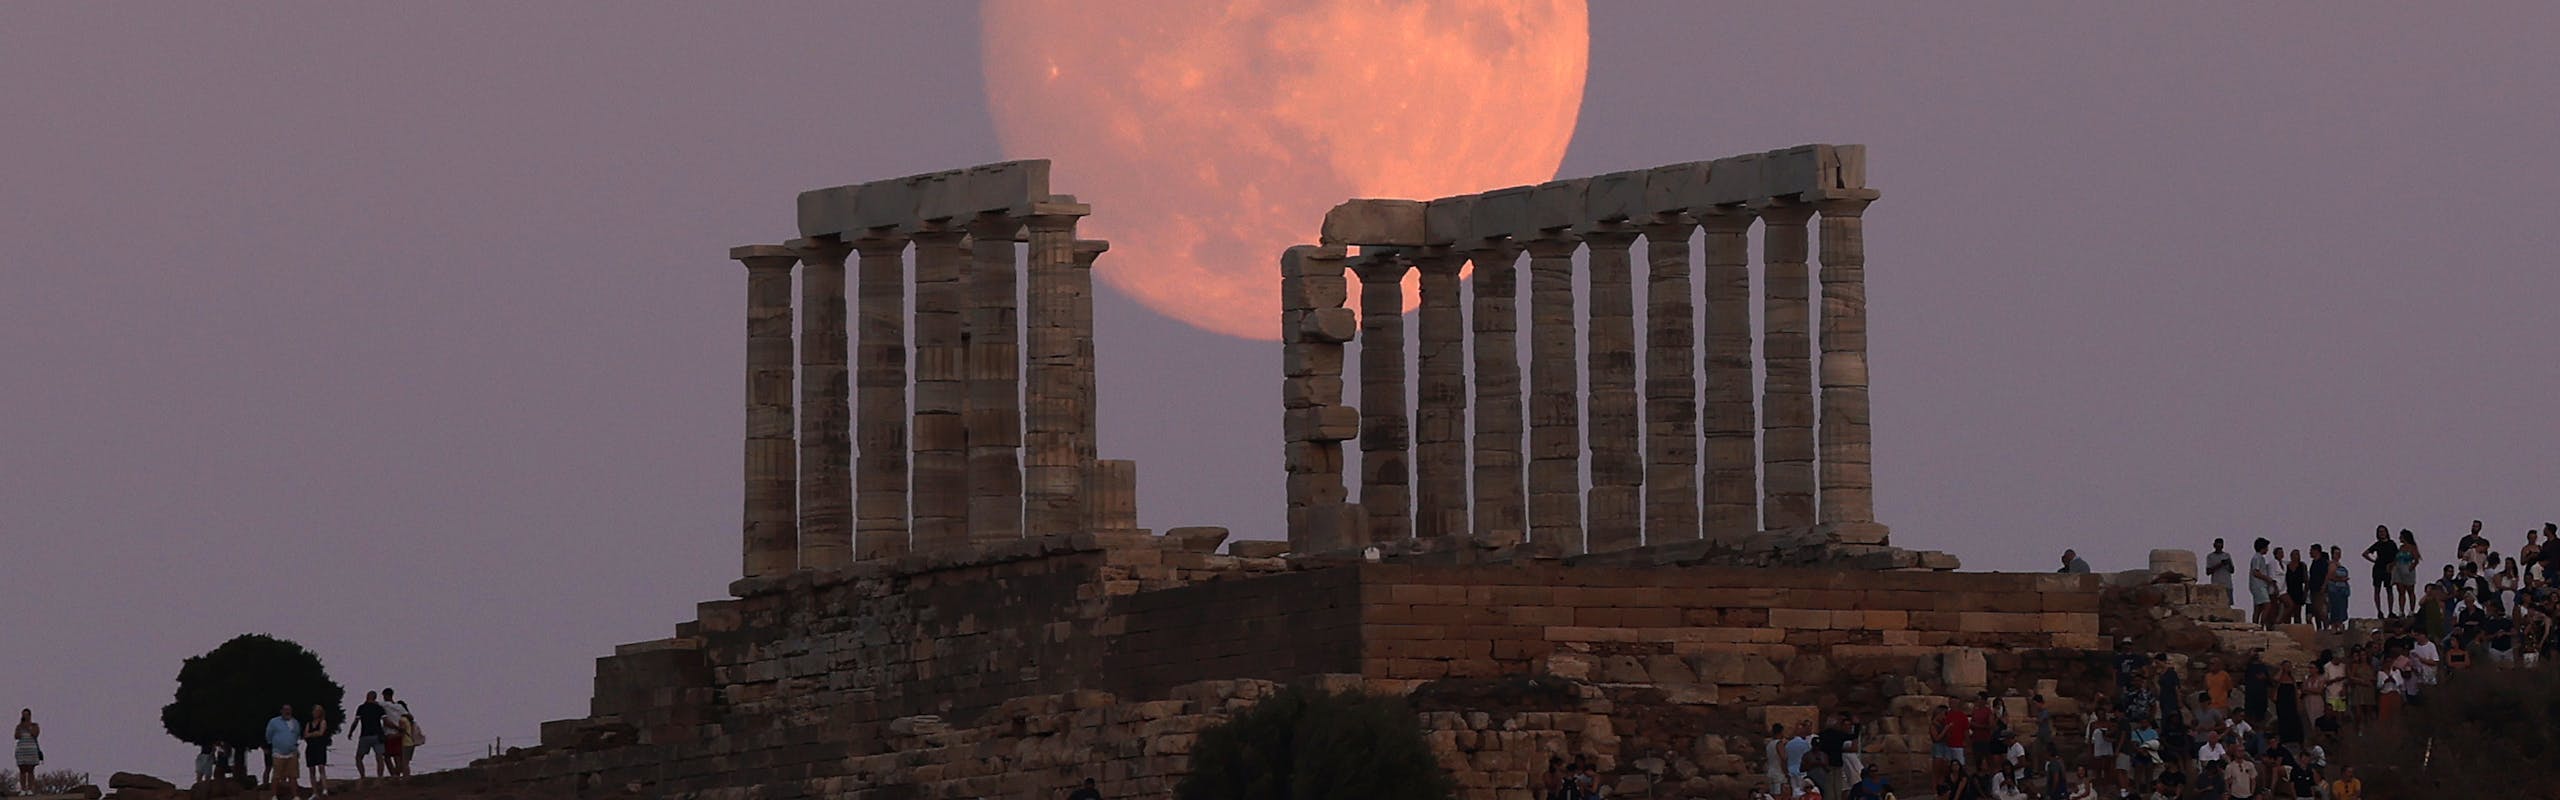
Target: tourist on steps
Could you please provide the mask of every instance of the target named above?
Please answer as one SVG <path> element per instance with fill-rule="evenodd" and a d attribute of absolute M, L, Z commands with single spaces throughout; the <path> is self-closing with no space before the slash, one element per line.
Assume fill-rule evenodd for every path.
<path fill-rule="evenodd" d="M 297 755 L 303 740 L 303 725 L 296 717 L 290 705 L 280 706 L 279 715 L 268 722 L 263 740 L 270 754 L 269 781 L 276 800 L 291 800 L 299 788 L 299 760 Z"/>
<path fill-rule="evenodd" d="M 2370 564 L 2376 614 L 2380 617 L 2396 616 L 2399 610 L 2393 600 L 2392 585 L 2398 559 L 2399 545 L 2392 540 L 2387 526 L 2377 525 L 2375 532 L 2375 542 L 2365 549 L 2362 555 Z"/>
<path fill-rule="evenodd" d="M 2274 598 L 2279 570 L 2270 559 L 2269 550 L 2270 541 L 2260 536 L 2253 542 L 2254 554 L 2250 563 L 2250 594 L 2252 602 L 2252 621 L 2262 626 L 2272 626 L 2274 621 Z"/>
<path fill-rule="evenodd" d="M 2422 561 L 2422 554 L 2411 531 L 2407 529 L 2400 529 L 2393 570 L 2393 591 L 2400 614 L 2410 613 L 2417 605 L 2417 571 Z"/>
<path fill-rule="evenodd" d="M 387 710 L 378 702 L 379 692 L 368 691 L 365 700 L 355 711 L 356 724 L 348 729 L 347 735 L 356 741 L 354 765 L 359 777 L 359 788 L 369 787 L 370 779 L 365 768 L 365 759 L 369 756 L 375 759 L 375 775 L 389 777 L 388 759 L 384 749 L 384 721 Z"/>
<path fill-rule="evenodd" d="M 329 743 L 326 710 L 325 706 L 315 704 L 311 711 L 310 719 L 305 729 L 305 759 L 314 793 L 320 796 L 327 796 L 326 772 Z"/>
<path fill-rule="evenodd" d="M 2334 545 L 2329 550 L 2329 571 L 2326 577 L 2327 606 L 2329 614 L 2328 625 L 2331 630 L 2342 630 L 2346 628 L 2350 615 L 2352 572 L 2344 561 L 2342 548 Z"/>
<path fill-rule="evenodd" d="M 2225 549 L 2225 540 L 2221 538 L 2214 538 L 2211 552 L 2205 558 L 2205 572 L 2210 582 L 2226 591 L 2233 587 L 2232 580 L 2235 569 L 2232 557 Z"/>
<path fill-rule="evenodd" d="M 40 725 L 33 721 L 31 709 L 22 709 L 21 716 L 13 732 L 15 761 L 19 775 L 19 785 L 24 791 L 32 792 L 35 785 L 35 772 L 44 759 L 39 740 L 41 732 Z"/>

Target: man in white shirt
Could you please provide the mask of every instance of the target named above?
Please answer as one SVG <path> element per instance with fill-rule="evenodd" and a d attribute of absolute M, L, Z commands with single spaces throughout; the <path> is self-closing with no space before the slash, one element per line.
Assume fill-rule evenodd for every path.
<path fill-rule="evenodd" d="M 2247 800 L 2256 796 L 2257 786 L 2260 773 L 2258 766 L 2254 760 L 2247 758 L 2240 758 L 2229 761 L 2223 770 L 2225 790 L 2228 797 L 2234 800 Z"/>
<path fill-rule="evenodd" d="M 2271 562 L 2268 551 L 2270 542 L 2261 536 L 2254 541 L 2255 554 L 2250 563 L 2249 587 L 2252 600 L 2252 620 L 2262 625 L 2270 627 L 2274 624 L 2272 599 L 2282 571 Z"/>
<path fill-rule="evenodd" d="M 2411 655 L 2417 663 L 2416 680 L 2420 686 L 2432 686 L 2437 683 L 2440 651 L 2423 630 L 2416 633 L 2416 643 L 2411 650 Z"/>
<path fill-rule="evenodd" d="M 2205 573 L 2213 584 L 2227 590 L 2233 587 L 2232 579 L 2235 572 L 2235 565 L 2231 556 L 2225 549 L 2225 540 L 2216 537 L 2213 541 L 2213 549 L 2205 558 Z"/>

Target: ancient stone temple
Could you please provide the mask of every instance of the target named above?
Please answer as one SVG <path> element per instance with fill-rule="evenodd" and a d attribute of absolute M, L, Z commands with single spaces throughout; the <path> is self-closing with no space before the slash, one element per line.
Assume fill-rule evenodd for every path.
<path fill-rule="evenodd" d="M 1987 693 L 2022 727 L 2026 692 L 2047 695 L 2060 714 L 2104 688 L 2107 636 L 2191 639 L 2228 598 L 2169 574 L 2083 575 L 1958 573 L 1952 557 L 1889 547 L 1869 503 L 1863 267 L 1863 150 L 1821 145 L 1434 200 L 1353 200 L 1324 219 L 1321 242 L 1279 254 L 1286 316 L 1287 541 L 1237 539 L 1220 527 L 1137 530 L 1133 464 L 1097 459 L 1091 270 L 1108 246 L 1075 236 L 1088 207 L 1050 189 L 1045 161 L 1012 162 L 803 192 L 795 240 L 732 249 L 748 274 L 741 579 L 663 638 L 624 645 L 599 660 L 587 714 L 545 724 L 541 744 L 431 778 L 517 796 L 613 793 L 706 798 L 1056 798 L 1089 777 L 1112 798 L 1170 799 L 1201 733 L 1287 684 L 1402 695 L 1467 800 L 1525 800 L 1549 757 L 1589 756 L 1621 797 L 1731 798 L 1757 782 L 1766 727 L 1849 711 L 1872 725 L 1870 763 L 1907 786 L 1927 768 L 1927 717 L 1950 698 Z M 1400 283 L 1418 281 L 1422 305 L 1408 337 Z M 1355 350 L 1360 407 L 1344 402 Z M 1357 484 L 1345 477 L 1351 441 L 1359 444 Z M 1753 229 L 1762 235 L 1760 269 L 1747 259 Z M 1525 255 L 1528 321 L 1517 300 Z"/>
<path fill-rule="evenodd" d="M 1862 214 L 1879 193 L 1865 186 L 1863 146 L 1809 146 L 1427 200 L 1352 200 L 1327 214 L 1320 242 L 1283 255 L 1290 533 L 1293 549 L 1316 552 L 1419 536 L 1520 537 L 1562 553 L 1601 553 L 1705 538 L 1747 547 L 1772 539 L 1858 546 L 1887 544 L 1872 506 Z M 1420 273 L 1419 358 L 1407 359 L 1401 285 L 1408 272 Z M 1645 243 L 1645 331 L 1637 336 L 1631 248 Z M 1358 347 L 1359 410 L 1343 405 L 1345 344 Z M 1528 382 L 1521 381 L 1520 262 L 1527 255 Z M 1345 485 L 1342 442 L 1357 438 L 1361 465 L 1356 499 Z M 1819 224 L 1818 296 L 1808 266 L 1808 237 Z M 1763 262 L 1755 282 L 1747 245 L 1756 221 Z M 1472 304 L 1460 296 L 1461 269 L 1472 265 Z M 1406 408 L 1408 371 L 1418 374 L 1417 408 Z M 1345 273 L 1360 284 L 1355 316 Z M 1755 285 L 1762 323 L 1753 330 Z M 1702 254 L 1690 239 L 1704 228 Z"/>

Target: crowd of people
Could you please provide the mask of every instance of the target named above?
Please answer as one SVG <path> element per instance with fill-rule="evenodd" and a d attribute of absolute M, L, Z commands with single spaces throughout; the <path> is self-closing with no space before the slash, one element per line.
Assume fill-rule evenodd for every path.
<path fill-rule="evenodd" d="M 359 788 L 377 779 L 410 775 L 411 756 L 424 741 L 423 729 L 406 703 L 397 699 L 396 690 L 387 688 L 369 693 L 353 714 L 352 725 L 343 725 L 348 720 L 331 720 L 326 706 L 315 705 L 301 716 L 291 704 L 280 706 L 277 716 L 266 722 L 260 746 L 262 770 L 259 781 L 271 787 L 278 800 L 303 794 L 302 782 L 307 770 L 311 795 L 329 795 L 328 772 L 333 736 L 343 730 L 343 738 L 354 741 L 354 764 Z M 199 782 L 230 779 L 235 756 L 227 744 L 201 745 L 195 764 L 195 779 Z M 366 771 L 366 758 L 372 758 L 373 771 Z"/>
<path fill-rule="evenodd" d="M 2362 562 L 2375 618 L 2389 619 L 2425 613 L 2429 603 L 2425 593 L 2430 585 L 2444 593 L 2435 605 L 2450 605 L 2467 599 L 2494 617 L 2513 617 L 2560 576 L 2560 524 L 2547 522 L 2524 531 L 2522 546 L 2512 555 L 2502 553 L 2483 532 L 2483 522 L 2473 519 L 2468 533 L 2457 542 L 2455 557 L 2441 567 L 2441 574 L 2422 584 L 2426 557 L 2412 530 L 2376 526 L 2373 540 L 2354 554 Z M 2342 545 L 2286 549 L 2259 537 L 2246 565 L 2245 586 L 2234 586 L 2241 566 L 2218 538 L 2204 560 L 2206 579 L 2249 599 L 2250 620 L 2262 625 L 2308 624 L 2324 629 L 2343 629 L 2347 624 L 2357 569 Z M 2066 552 L 2064 571 L 2071 571 L 2072 556 Z"/>

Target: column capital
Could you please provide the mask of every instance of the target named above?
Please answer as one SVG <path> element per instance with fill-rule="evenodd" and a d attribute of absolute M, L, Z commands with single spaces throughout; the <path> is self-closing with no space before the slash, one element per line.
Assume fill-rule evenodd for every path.
<path fill-rule="evenodd" d="M 1363 255 L 1353 262 L 1352 271 L 1360 278 L 1364 285 L 1384 283 L 1400 283 L 1406 273 L 1414 266 L 1413 261 L 1402 253 L 1390 251 Z"/>
<path fill-rule="evenodd" d="M 954 244 L 968 235 L 968 231 L 963 228 L 944 225 L 924 228 L 914 231 L 910 234 L 911 240 L 921 246 Z"/>
<path fill-rule="evenodd" d="M 982 241 L 1002 240 L 1011 241 L 1024 225 L 1024 219 L 999 213 L 985 213 L 971 219 L 965 226 L 968 233 L 972 238 Z"/>
<path fill-rule="evenodd" d="M 1691 232 L 1700 226 L 1698 220 L 1689 214 L 1679 213 L 1656 214 L 1652 219 L 1634 225 L 1648 240 L 1665 241 L 1676 239 L 1685 241 Z"/>
<path fill-rule="evenodd" d="M 1032 212 L 1020 219 L 1033 230 L 1047 232 L 1071 231 L 1079 219 L 1092 213 L 1089 205 L 1076 202 L 1074 196 L 1060 195 L 1032 205 Z"/>
<path fill-rule="evenodd" d="M 805 264 L 814 265 L 826 264 L 841 265 L 853 249 L 852 245 L 845 243 L 840 237 L 829 235 L 805 239 L 796 239 L 787 244 Z"/>
<path fill-rule="evenodd" d="M 1415 271 L 1424 275 L 1440 275 L 1455 276 L 1461 273 L 1468 260 L 1464 251 L 1442 246 L 1432 246 L 1421 249 L 1412 256 Z"/>
<path fill-rule="evenodd" d="M 1775 198 L 1752 205 L 1760 218 L 1773 225 L 1800 225 L 1809 220 L 1816 209 L 1813 204 L 1787 198 Z"/>
<path fill-rule="evenodd" d="M 1520 242 L 1505 237 L 1484 239 L 1468 247 L 1465 251 L 1469 260 L 1480 265 L 1497 261 L 1507 263 L 1515 260 L 1525 249 Z"/>
<path fill-rule="evenodd" d="M 894 257 L 901 255 L 910 242 L 906 236 L 891 233 L 880 233 L 853 240 L 852 247 L 865 258 Z"/>
<path fill-rule="evenodd" d="M 1540 236 L 1525 243 L 1525 247 L 1533 258 L 1569 257 L 1581 244 L 1583 238 L 1567 228 L 1540 232 Z"/>
<path fill-rule="evenodd" d="M 788 270 L 800 261 L 801 255 L 791 247 L 783 245 L 760 244 L 731 247 L 728 258 L 739 261 L 751 270 L 776 269 Z"/>
<path fill-rule="evenodd" d="M 1758 210 L 1750 206 L 1740 205 L 1726 205 L 1713 207 L 1695 216 L 1699 224 L 1712 233 L 1731 233 L 1746 232 L 1759 215 Z"/>
<path fill-rule="evenodd" d="M 1577 232 L 1581 240 L 1588 243 L 1595 248 L 1623 249 L 1631 246 L 1640 233 L 1638 227 L 1616 223 L 1607 223 L 1601 226 L 1584 229 Z"/>
<path fill-rule="evenodd" d="M 1860 190 L 1858 194 L 1846 196 L 1828 197 L 1810 204 L 1824 217 L 1860 217 L 1866 207 L 1878 198 L 1879 193 L 1874 190 Z"/>
<path fill-rule="evenodd" d="M 1071 250 L 1073 265 L 1078 268 L 1091 268 L 1099 256 L 1110 250 L 1110 244 L 1107 240 L 1089 239 L 1078 239 L 1073 242 Z"/>

